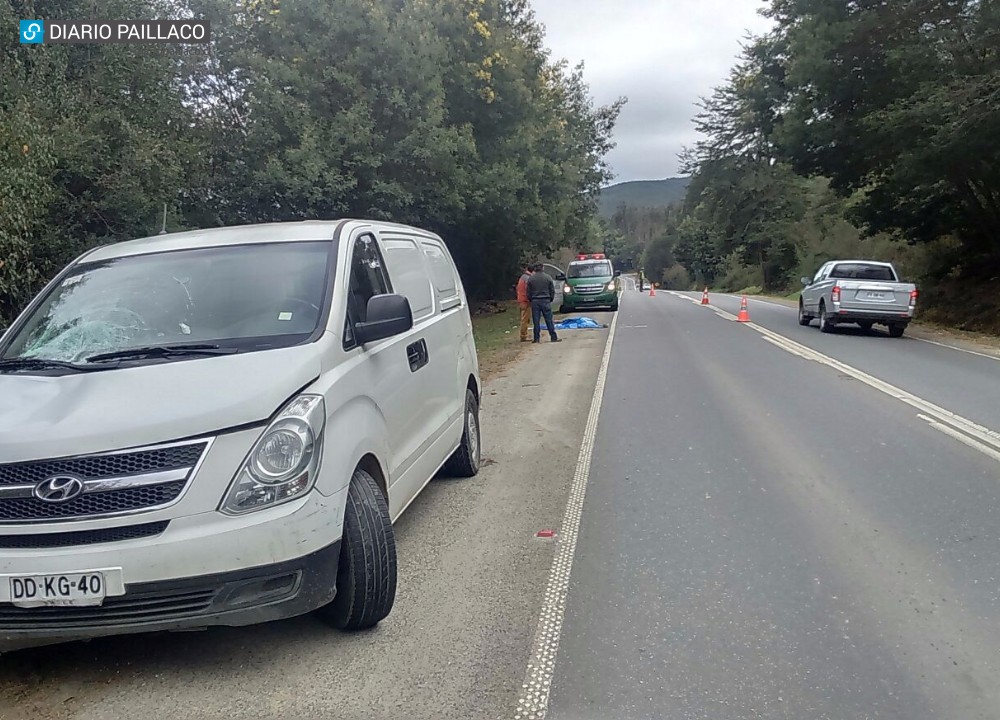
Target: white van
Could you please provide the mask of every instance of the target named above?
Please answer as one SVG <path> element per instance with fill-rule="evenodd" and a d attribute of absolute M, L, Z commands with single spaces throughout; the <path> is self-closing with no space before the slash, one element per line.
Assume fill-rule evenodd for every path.
<path fill-rule="evenodd" d="M 163 235 L 92 249 L 60 273 L 0 338 L 0 649 L 112 634 L 256 623 L 318 611 L 340 629 L 368 629 L 390 614 L 397 586 L 393 523 L 441 468 L 460 477 L 477 475 L 480 459 L 478 364 L 466 294 L 446 245 L 434 234 L 401 225 L 346 220 L 256 225 Z"/>

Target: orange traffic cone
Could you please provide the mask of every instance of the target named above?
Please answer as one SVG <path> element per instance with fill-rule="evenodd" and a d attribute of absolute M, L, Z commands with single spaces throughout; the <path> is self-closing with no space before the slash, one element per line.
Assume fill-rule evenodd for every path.
<path fill-rule="evenodd" d="M 650 289 L 649 296 L 654 298 L 656 294 L 655 290 L 656 286 L 654 282 L 650 284 Z"/>
<path fill-rule="evenodd" d="M 745 323 L 750 322 L 750 316 L 749 316 L 747 299 L 746 295 L 743 295 L 742 298 L 740 311 L 737 320 L 738 322 Z"/>
<path fill-rule="evenodd" d="M 709 291 L 707 285 L 704 290 L 703 295 L 701 302 L 701 305 L 706 306 L 710 304 L 709 299 Z"/>

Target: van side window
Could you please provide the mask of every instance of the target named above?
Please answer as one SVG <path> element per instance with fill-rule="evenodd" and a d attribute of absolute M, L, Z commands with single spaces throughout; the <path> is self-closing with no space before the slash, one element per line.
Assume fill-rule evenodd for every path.
<path fill-rule="evenodd" d="M 354 323 L 365 322 L 368 302 L 373 296 L 390 293 L 390 286 L 379 249 L 374 236 L 367 234 L 355 239 L 350 268 L 350 278 L 348 298 L 348 314 L 345 331 L 345 345 L 353 345 L 354 341 L 351 327 Z"/>
<path fill-rule="evenodd" d="M 439 304 L 444 311 L 462 304 L 459 289 L 459 281 L 453 263 L 438 244 L 426 242 L 422 244 L 423 250 L 429 262 L 432 276 Z"/>
<path fill-rule="evenodd" d="M 424 262 L 416 242 L 412 240 L 398 237 L 383 237 L 383 244 L 387 266 L 392 278 L 396 292 L 406 297 L 410 303 L 414 324 L 434 314 L 434 304 L 431 285 Z"/>

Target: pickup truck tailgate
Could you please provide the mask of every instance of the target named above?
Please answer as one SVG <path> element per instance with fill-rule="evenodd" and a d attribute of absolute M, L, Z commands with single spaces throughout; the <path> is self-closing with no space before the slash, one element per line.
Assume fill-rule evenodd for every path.
<path fill-rule="evenodd" d="M 860 309 L 887 312 L 905 312 L 909 309 L 910 297 L 910 290 L 893 283 L 865 282 L 849 282 L 840 281 L 842 309 Z"/>

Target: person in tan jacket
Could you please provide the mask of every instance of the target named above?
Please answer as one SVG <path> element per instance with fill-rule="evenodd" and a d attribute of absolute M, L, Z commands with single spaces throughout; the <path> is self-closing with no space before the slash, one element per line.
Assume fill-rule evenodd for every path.
<path fill-rule="evenodd" d="M 531 304 L 527 290 L 527 281 L 530 279 L 533 269 L 530 264 L 524 265 L 522 274 L 517 284 L 517 300 L 520 312 L 520 342 L 528 342 L 528 330 L 531 320 Z"/>

